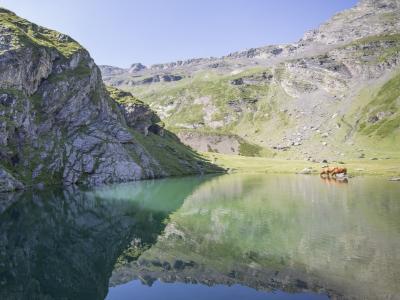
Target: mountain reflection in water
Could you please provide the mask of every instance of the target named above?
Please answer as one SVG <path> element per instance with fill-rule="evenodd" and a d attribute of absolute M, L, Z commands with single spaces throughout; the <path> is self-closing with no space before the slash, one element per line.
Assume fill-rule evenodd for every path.
<path fill-rule="evenodd" d="M 194 177 L 140 182 L 88 190 L 60 190 L 2 196 L 0 203 L 0 224 L 1 228 L 0 249 L 0 299 L 105 299 L 205 299 L 324 299 L 328 298 L 395 299 L 400 298 L 400 200 L 400 186 L 380 178 L 353 178 L 346 184 L 327 184 L 316 176 L 264 175 L 225 175 L 217 177 Z"/>

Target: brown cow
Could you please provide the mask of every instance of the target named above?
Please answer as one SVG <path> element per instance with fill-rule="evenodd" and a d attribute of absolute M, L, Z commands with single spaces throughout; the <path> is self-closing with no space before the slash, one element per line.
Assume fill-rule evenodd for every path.
<path fill-rule="evenodd" d="M 333 172 L 335 168 L 331 168 L 328 166 L 329 167 L 324 167 L 321 172 L 320 175 L 322 177 L 324 177 L 326 175 L 328 178 L 332 172 Z"/>

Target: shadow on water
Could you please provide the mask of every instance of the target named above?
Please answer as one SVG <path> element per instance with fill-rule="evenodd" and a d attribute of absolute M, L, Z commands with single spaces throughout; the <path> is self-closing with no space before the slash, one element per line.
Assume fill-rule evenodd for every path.
<path fill-rule="evenodd" d="M 0 299 L 103 299 L 107 295 L 109 278 L 115 265 L 130 262 L 152 245 L 165 226 L 164 222 L 170 213 L 179 208 L 185 199 L 200 184 L 209 177 L 196 177 L 194 178 L 170 179 L 151 181 L 146 181 L 100 188 L 93 191 L 85 191 L 77 189 L 40 191 L 2 195 L 0 201 Z"/>

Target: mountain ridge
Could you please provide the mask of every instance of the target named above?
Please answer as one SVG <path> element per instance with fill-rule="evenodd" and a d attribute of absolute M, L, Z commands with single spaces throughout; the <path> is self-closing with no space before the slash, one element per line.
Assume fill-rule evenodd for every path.
<path fill-rule="evenodd" d="M 118 69 L 123 70 L 140 71 L 146 69 L 160 70 L 178 67 L 201 62 L 209 62 L 216 61 L 221 58 L 238 57 L 255 57 L 257 52 L 265 52 L 277 55 L 283 53 L 283 48 L 288 47 L 296 48 L 312 41 L 317 40 L 323 44 L 330 44 L 331 42 L 327 37 L 326 30 L 329 30 L 330 21 L 323 23 L 316 28 L 306 31 L 301 39 L 294 43 L 272 44 L 254 48 L 252 47 L 244 50 L 234 51 L 220 57 L 210 56 L 212 57 L 196 57 L 162 63 L 151 64 L 147 66 L 140 63 L 134 63 L 128 68 L 124 68 L 109 66 Z M 372 0 L 360 0 L 357 5 L 353 7 L 335 14 L 331 19 L 339 18 L 343 15 L 357 13 L 360 11 L 375 9 L 386 10 L 390 13 L 393 13 L 393 10 L 400 10 L 400 2 L 396 0 L 380 0 L 376 1 Z M 395 33 L 399 32 L 400 28 L 400 24 L 398 22 L 391 28 L 387 28 L 383 30 L 379 26 L 375 28 L 375 32 L 370 32 L 366 35 L 362 35 L 362 30 L 355 31 L 350 28 L 350 31 L 354 31 L 352 35 L 346 34 L 345 39 L 342 37 L 336 39 L 343 39 L 341 42 L 345 43 L 349 41 L 367 36 L 381 34 L 383 31 Z M 139 69 L 133 70 L 131 69 L 137 65 L 141 65 Z M 369 14 L 361 14 L 360 18 L 364 17 Z M 372 27 L 367 25 L 370 30 Z"/>
<path fill-rule="evenodd" d="M 398 110 L 397 98 L 392 99 L 389 104 L 374 102 L 374 97 L 379 94 L 389 81 L 397 81 L 400 43 L 400 2 L 396 0 L 385 0 L 375 1 L 363 0 L 354 7 L 337 14 L 314 30 L 307 32 L 297 43 L 282 45 L 271 45 L 232 53 L 220 58 L 195 59 L 158 65 L 130 73 L 120 69 L 118 74 L 112 74 L 100 66 L 105 83 L 130 91 L 156 110 L 168 128 L 178 134 L 183 142 L 198 150 L 209 148 L 218 152 L 241 154 L 238 145 L 241 139 L 254 146 L 263 148 L 270 155 L 280 155 L 298 159 L 312 159 L 321 160 L 326 157 L 338 158 L 342 157 L 355 158 L 363 155 L 360 150 L 375 153 L 377 140 L 383 145 L 383 152 L 397 152 Z M 215 135 L 226 135 L 224 142 L 233 135 L 237 137 L 237 141 L 227 146 L 215 147 Z M 366 110 L 370 103 L 377 105 Z M 390 94 L 399 94 L 392 89 Z M 381 134 L 376 134 L 379 126 Z"/>

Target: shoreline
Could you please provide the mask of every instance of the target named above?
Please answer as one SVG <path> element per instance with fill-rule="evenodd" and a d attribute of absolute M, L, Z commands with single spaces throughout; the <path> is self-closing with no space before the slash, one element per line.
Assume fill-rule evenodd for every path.
<path fill-rule="evenodd" d="M 292 160 L 276 158 L 251 157 L 213 153 L 202 153 L 203 156 L 215 164 L 226 169 L 228 173 L 257 173 L 284 174 L 296 174 L 319 175 L 323 165 L 347 167 L 349 177 L 362 176 L 385 176 L 391 178 L 396 177 L 400 177 L 400 158 L 376 160 L 359 159 L 357 160 L 347 160 L 343 159 L 343 162 L 333 162 L 323 163 L 298 160 Z M 301 173 L 307 169 L 311 171 L 308 173 Z"/>
<path fill-rule="evenodd" d="M 25 186 L 25 188 L 6 192 L 1 192 L 0 195 L 9 195 L 15 193 L 33 190 L 41 190 L 59 188 L 77 187 L 86 189 L 108 186 L 116 184 L 173 178 L 184 178 L 190 176 L 201 176 L 231 174 L 283 174 L 319 176 L 321 170 L 324 165 L 337 166 L 345 166 L 348 170 L 348 178 L 367 176 L 373 176 L 386 177 L 389 181 L 398 182 L 400 177 L 400 158 L 373 160 L 362 159 L 356 160 L 345 160 L 341 163 L 333 162 L 323 163 L 307 161 L 278 158 L 254 157 L 222 154 L 210 152 L 204 152 L 199 155 L 225 170 L 220 172 L 207 172 L 203 174 L 188 174 L 176 175 L 154 178 L 146 178 L 138 180 L 125 182 L 116 182 L 92 186 L 88 186 L 80 184 L 68 186 L 64 186 L 61 184 L 56 184 L 41 186 Z M 310 172 L 303 172 L 306 170 Z"/>

